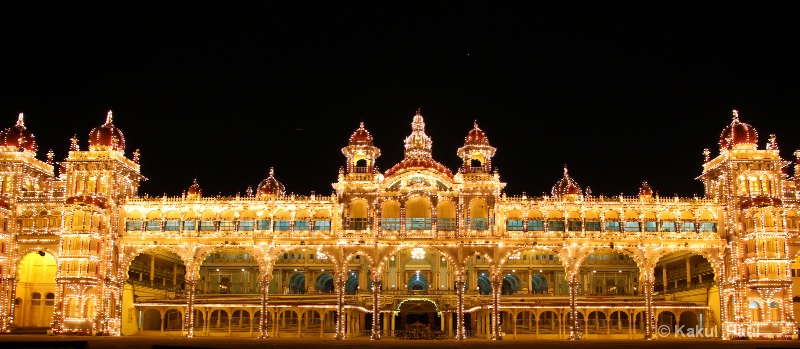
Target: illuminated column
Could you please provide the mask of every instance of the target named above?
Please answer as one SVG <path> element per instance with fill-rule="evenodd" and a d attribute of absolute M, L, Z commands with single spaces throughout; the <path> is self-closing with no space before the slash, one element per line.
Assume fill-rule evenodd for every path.
<path fill-rule="evenodd" d="M 457 301 L 457 307 L 456 330 L 456 340 L 465 340 L 466 338 L 465 334 L 464 319 L 464 296 L 466 284 L 463 280 L 463 276 L 459 276 L 459 280 L 455 282 L 456 287 Z"/>
<path fill-rule="evenodd" d="M 662 268 L 663 289 L 662 293 L 666 293 L 666 292 L 668 288 L 668 279 L 667 264 L 665 263 Z"/>
<path fill-rule="evenodd" d="M 186 280 L 186 288 L 187 304 L 187 308 L 185 316 L 184 326 L 187 330 L 186 331 L 186 337 L 194 337 L 194 301 L 196 280 L 195 279 L 195 273 L 191 267 L 187 266 L 187 272 L 185 276 Z"/>
<path fill-rule="evenodd" d="M 7 277 L 3 279 L 3 287 L 4 293 L 8 296 L 2 300 L 6 306 L 5 309 L 8 311 L 3 314 L 2 325 L 0 328 L 2 331 L 6 331 L 9 325 L 14 321 L 15 303 L 16 279 L 15 275 L 16 271 L 14 270 L 6 270 L 7 274 Z M 57 308 L 54 316 L 54 320 L 57 319 L 60 313 Z"/>
<path fill-rule="evenodd" d="M 579 339 L 577 334 L 579 330 L 578 326 L 577 307 L 577 296 L 580 285 L 577 274 L 569 271 L 570 275 L 569 276 L 568 287 L 569 295 L 570 319 L 569 340 L 577 340 Z"/>
<path fill-rule="evenodd" d="M 336 328 L 335 339 L 340 340 L 345 339 L 345 323 L 344 304 L 345 282 L 346 268 L 343 266 L 340 271 L 337 272 L 337 279 L 335 283 L 336 290 L 337 294 L 337 315 L 338 319 L 336 322 Z"/>
<path fill-rule="evenodd" d="M 491 336 L 492 340 L 501 340 L 502 338 L 500 335 L 501 330 L 500 323 L 500 316 L 499 303 L 500 295 L 502 291 L 502 273 L 493 273 L 492 282 L 492 299 L 491 326 L 492 333 Z"/>
<path fill-rule="evenodd" d="M 150 286 L 153 287 L 154 280 L 155 260 L 155 255 L 151 255 L 150 264 L 150 274 L 149 276 Z"/>
<path fill-rule="evenodd" d="M 654 278 L 652 269 L 645 267 L 645 270 L 642 271 L 644 275 L 640 278 L 644 280 L 643 284 L 645 300 L 645 311 L 643 320 L 644 320 L 645 329 L 644 338 L 648 340 L 655 339 L 653 336 L 653 332 L 655 324 L 654 321 L 653 304 Z"/>
<path fill-rule="evenodd" d="M 372 292 L 373 300 L 373 310 L 372 323 L 371 340 L 378 340 L 381 338 L 380 325 L 380 293 L 382 282 L 379 278 L 379 273 L 376 272 L 373 281 L 373 288 Z"/>
<path fill-rule="evenodd" d="M 434 238 L 434 239 L 438 238 L 438 217 L 437 215 L 438 197 L 434 195 L 431 199 L 431 210 L 430 214 L 431 218 L 431 234 Z M 438 278 L 436 283 L 439 284 Z"/>
<path fill-rule="evenodd" d="M 405 237 L 407 232 L 406 225 L 406 210 L 407 198 L 404 197 L 399 200 L 400 202 L 400 235 L 401 237 Z"/>
<path fill-rule="evenodd" d="M 687 287 L 691 285 L 691 273 L 690 258 L 686 257 L 685 259 L 686 271 L 686 275 L 687 281 L 686 285 Z"/>
<path fill-rule="evenodd" d="M 271 273 L 268 271 L 261 274 L 260 280 L 261 292 L 261 306 L 260 329 L 260 338 L 269 338 L 268 325 L 268 310 L 267 306 L 268 304 L 269 286 Z"/>

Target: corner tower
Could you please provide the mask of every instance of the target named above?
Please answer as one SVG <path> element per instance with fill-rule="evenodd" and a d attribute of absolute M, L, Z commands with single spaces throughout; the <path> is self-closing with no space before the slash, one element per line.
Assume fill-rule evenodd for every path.
<path fill-rule="evenodd" d="M 704 152 L 706 156 L 702 174 L 697 178 L 703 182 L 706 197 L 721 202 L 724 232 L 719 233 L 729 242 L 724 253 L 724 265 L 718 281 L 721 292 L 721 316 L 723 324 L 723 337 L 753 338 L 762 336 L 779 337 L 791 337 L 795 330 L 795 323 L 792 306 L 792 294 L 789 270 L 791 259 L 787 243 L 789 236 L 786 224 L 786 208 L 783 203 L 784 179 L 783 169 L 790 163 L 781 159 L 774 136 L 763 150 L 758 148 L 758 132 L 750 125 L 740 121 L 738 112 L 734 109 L 732 122 L 721 132 L 719 143 L 719 156 L 710 160 L 708 149 Z"/>
<path fill-rule="evenodd" d="M 23 113 L 19 113 L 16 124 L 0 131 L 0 318 L 0 330 L 5 331 L 24 325 L 44 327 L 51 325 L 44 319 L 31 317 L 25 305 L 30 304 L 38 297 L 45 300 L 45 304 L 51 303 L 56 291 L 53 273 L 43 272 L 34 274 L 32 270 L 37 266 L 41 269 L 53 270 L 59 247 L 58 236 L 61 230 L 60 206 L 63 199 L 63 187 L 54 174 L 51 151 L 46 162 L 36 158 L 38 147 L 34 134 L 26 128 Z M 22 318 L 27 317 L 28 321 L 23 324 Z"/>
<path fill-rule="evenodd" d="M 67 159 L 62 163 L 66 177 L 64 212 L 65 227 L 61 236 L 60 256 L 57 271 L 58 290 L 54 312 L 54 330 L 61 332 L 68 331 L 118 334 L 120 329 L 119 319 L 122 286 L 126 276 L 118 270 L 119 250 L 117 244 L 118 224 L 120 217 L 118 207 L 126 198 L 136 196 L 142 178 L 138 161 L 138 151 L 134 151 L 132 160 L 125 156 L 125 140 L 121 130 L 113 124 L 112 114 L 109 110 L 104 124 L 91 130 L 88 142 L 88 150 L 81 150 L 76 139 L 72 139 L 72 148 Z"/>

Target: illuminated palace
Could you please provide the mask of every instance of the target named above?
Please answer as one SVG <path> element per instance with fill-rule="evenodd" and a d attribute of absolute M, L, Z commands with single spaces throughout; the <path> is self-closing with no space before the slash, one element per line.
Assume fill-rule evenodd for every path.
<path fill-rule="evenodd" d="M 288 195 L 274 168 L 244 195 L 204 197 L 197 181 L 187 180 L 187 189 L 179 197 L 140 195 L 139 151 L 130 152 L 109 111 L 105 123 L 89 131 L 87 145 L 73 137 L 66 160 L 56 163 L 51 150 L 43 161 L 37 158 L 37 142 L 20 114 L 16 123 L 0 132 L 0 328 L 8 332 L 38 329 L 43 332 L 124 335 L 368 338 L 449 338 L 456 341 L 471 338 L 611 338 L 650 339 L 686 335 L 725 338 L 790 338 L 796 335 L 795 308 L 800 282 L 798 218 L 798 167 L 781 158 L 774 135 L 759 149 L 757 132 L 734 111 L 731 123 L 722 126 L 718 152 L 706 150 L 699 179 L 704 185 L 703 197 L 660 197 L 643 181 L 637 195 L 597 196 L 569 176 L 566 166 L 547 196 L 508 195 L 492 160 L 496 150 L 478 124 L 465 127 L 465 142 L 456 152 L 463 165 L 454 171 L 434 160 L 422 115 L 417 111 L 404 142 L 404 158 L 382 173 L 375 166 L 381 153 L 363 122 L 342 144 L 342 164 L 330 195 Z"/>

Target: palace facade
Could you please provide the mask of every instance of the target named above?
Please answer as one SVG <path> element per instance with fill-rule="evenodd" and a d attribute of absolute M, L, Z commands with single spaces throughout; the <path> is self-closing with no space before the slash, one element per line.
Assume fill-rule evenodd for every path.
<path fill-rule="evenodd" d="M 37 142 L 20 114 L 16 124 L 0 132 L 0 329 L 9 332 L 35 328 L 57 333 L 125 335 L 292 337 L 449 338 L 647 338 L 688 335 L 733 338 L 790 338 L 796 335 L 795 309 L 800 277 L 798 219 L 798 167 L 781 158 L 774 135 L 759 149 L 757 131 L 734 112 L 731 123 L 722 126 L 718 152 L 706 150 L 702 173 L 696 178 L 704 183 L 704 197 L 660 197 L 644 181 L 637 196 L 595 196 L 564 172 L 546 196 L 507 195 L 492 160 L 496 150 L 476 123 L 467 132 L 463 146 L 455 151 L 464 162 L 455 172 L 433 159 L 422 114 L 414 114 L 403 160 L 381 173 L 375 167 L 381 152 L 363 123 L 342 143 L 343 163 L 330 196 L 287 194 L 274 169 L 247 195 L 205 197 L 196 181 L 179 197 L 139 195 L 141 175 L 138 151 L 130 152 L 109 111 L 106 122 L 90 131 L 86 147 L 73 137 L 68 157 L 56 164 L 51 150 L 43 161 L 37 158 Z"/>

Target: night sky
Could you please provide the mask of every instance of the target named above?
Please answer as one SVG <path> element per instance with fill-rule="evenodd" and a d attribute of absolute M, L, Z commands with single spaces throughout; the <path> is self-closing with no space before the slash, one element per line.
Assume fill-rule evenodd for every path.
<path fill-rule="evenodd" d="M 0 3 L 0 129 L 13 126 L 22 111 L 26 127 L 36 135 L 41 160 L 51 148 L 58 162 L 66 157 L 73 134 L 85 150 L 89 131 L 103 123 L 109 108 L 126 139 L 128 155 L 140 148 L 143 182 L 140 194 L 179 196 L 196 178 L 206 195 L 236 195 L 266 178 L 271 167 L 288 192 L 329 194 L 345 159 L 341 151 L 362 120 L 383 153 L 376 163 L 383 172 L 402 159 L 404 138 L 410 134 L 413 114 L 420 108 L 433 144 L 433 157 L 455 172 L 461 164 L 456 153 L 475 120 L 497 150 L 493 161 L 509 195 L 546 193 L 562 177 L 564 165 L 583 190 L 589 185 L 594 195 L 636 195 L 643 179 L 662 196 L 702 194 L 701 174 L 704 147 L 716 157 L 720 133 L 731 121 L 732 109 L 759 131 L 759 149 L 774 132 L 784 160 L 795 162 L 794 150 L 800 149 L 798 105 L 800 94 L 800 25 L 798 7 L 787 1 L 485 1 L 481 2 L 349 1 L 165 1 L 57 2 L 16 1 Z"/>

